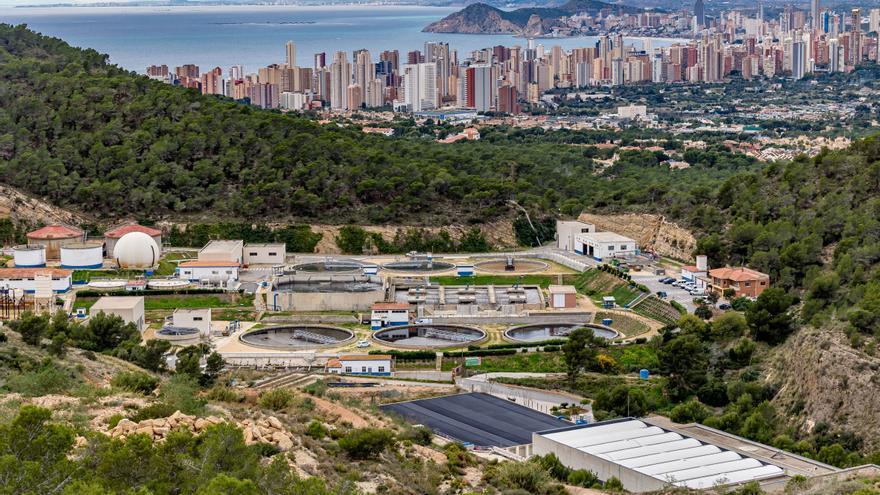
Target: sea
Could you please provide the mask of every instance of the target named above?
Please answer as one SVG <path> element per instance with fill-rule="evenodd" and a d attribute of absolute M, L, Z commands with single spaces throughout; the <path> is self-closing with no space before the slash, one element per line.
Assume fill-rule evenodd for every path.
<path fill-rule="evenodd" d="M 425 26 L 457 10 L 456 8 L 382 5 L 339 5 L 335 6 L 273 6 L 85 7 L 22 7 L 0 6 L 0 22 L 27 25 L 38 32 L 63 39 L 74 46 L 87 47 L 109 55 L 111 62 L 133 71 L 143 72 L 148 65 L 166 64 L 170 67 L 193 63 L 204 71 L 219 65 L 225 71 L 232 65 L 243 65 L 246 72 L 255 72 L 258 68 L 284 61 L 286 41 L 296 43 L 297 65 L 312 67 L 314 53 L 326 52 L 328 64 L 336 51 L 351 52 L 358 49 L 368 49 L 376 60 L 380 51 L 398 49 L 404 61 L 408 51 L 423 50 L 426 41 L 446 42 L 459 53 L 459 60 L 464 60 L 471 51 L 498 45 L 526 47 L 527 40 L 509 35 L 479 35 L 423 33 Z M 566 49 L 595 45 L 596 37 L 542 38 L 534 41 L 549 49 L 556 44 Z M 675 40 L 650 38 L 649 47 L 667 46 Z M 643 49 L 645 39 L 630 38 L 624 41 Z"/>

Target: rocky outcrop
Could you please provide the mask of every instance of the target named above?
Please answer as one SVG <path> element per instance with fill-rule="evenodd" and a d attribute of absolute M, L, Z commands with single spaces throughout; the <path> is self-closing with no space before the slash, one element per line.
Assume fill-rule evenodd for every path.
<path fill-rule="evenodd" d="M 56 207 L 46 202 L 25 194 L 11 187 L 0 185 L 0 219 L 9 218 L 16 223 L 22 222 L 28 225 L 48 224 L 59 223 L 74 225 L 89 223 L 89 219 L 85 216 Z"/>
<path fill-rule="evenodd" d="M 118 424 L 107 433 L 112 437 L 123 439 L 128 436 L 135 434 L 145 434 L 155 441 L 163 441 L 170 431 L 183 429 L 197 434 L 202 432 L 211 426 L 223 423 L 228 421 L 215 416 L 199 418 L 177 411 L 169 417 L 144 420 L 136 423 L 127 419 L 120 420 Z M 277 418 L 270 416 L 256 419 L 248 419 L 234 423 L 244 431 L 245 444 L 265 443 L 272 444 L 282 451 L 287 451 L 293 448 L 295 444 L 293 437 Z"/>
<path fill-rule="evenodd" d="M 843 331 L 832 323 L 830 327 L 820 329 L 804 328 L 776 350 L 767 375 L 768 382 L 778 385 L 779 389 L 773 401 L 783 414 L 792 418 L 793 426 L 807 433 L 819 422 L 831 424 L 834 429 L 852 432 L 864 439 L 866 451 L 880 449 L 880 425 L 877 421 L 877 413 L 880 409 L 880 359 L 866 354 L 851 347 Z"/>
<path fill-rule="evenodd" d="M 440 20 L 429 25 L 422 30 L 426 32 L 472 34 L 520 34 L 522 26 L 511 20 L 506 18 L 505 12 L 485 4 L 477 3 L 469 6 Z"/>
<path fill-rule="evenodd" d="M 688 262 L 692 260 L 696 244 L 696 239 L 690 231 L 666 220 L 661 215 L 640 214 L 600 215 L 584 213 L 579 216 L 579 220 L 589 223 L 594 224 L 599 231 L 611 231 L 635 239 L 643 251 L 651 251 L 662 256 L 669 257 Z"/>

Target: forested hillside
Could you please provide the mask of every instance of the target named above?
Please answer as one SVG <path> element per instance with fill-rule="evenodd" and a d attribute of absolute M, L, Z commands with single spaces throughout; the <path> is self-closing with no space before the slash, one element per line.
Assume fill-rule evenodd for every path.
<path fill-rule="evenodd" d="M 496 219 L 508 210 L 508 198 L 530 208 L 575 214 L 585 207 L 618 204 L 656 206 L 666 202 L 686 211 L 700 198 L 689 191 L 708 190 L 735 171 L 755 164 L 718 148 L 694 155 L 691 170 L 671 172 L 663 165 L 664 153 L 626 152 L 614 167 L 594 176 L 594 149 L 570 144 L 586 141 L 581 134 L 566 140 L 495 136 L 491 139 L 448 146 L 417 138 L 391 138 L 363 134 L 358 127 L 323 126 L 308 118 L 260 110 L 228 100 L 162 84 L 109 65 L 106 57 L 92 50 L 73 49 L 62 41 L 38 35 L 22 26 L 0 26 L 0 181 L 53 203 L 111 217 L 223 219 L 318 220 L 335 223 L 391 223 L 409 221 L 425 224 L 476 223 Z"/>

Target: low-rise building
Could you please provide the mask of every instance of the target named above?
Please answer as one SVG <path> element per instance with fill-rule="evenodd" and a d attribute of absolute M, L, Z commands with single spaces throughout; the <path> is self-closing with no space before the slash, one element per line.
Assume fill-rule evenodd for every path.
<path fill-rule="evenodd" d="M 197 309 L 183 308 L 177 308 L 172 315 L 172 326 L 179 328 L 192 328 L 198 330 L 199 336 L 206 337 L 210 335 L 212 322 L 212 312 L 210 308 Z"/>
<path fill-rule="evenodd" d="M 239 272 L 240 266 L 238 262 L 226 261 L 188 261 L 180 263 L 178 270 L 178 277 L 192 282 L 215 283 L 223 283 L 231 280 L 236 282 L 239 277 Z"/>
<path fill-rule="evenodd" d="M 330 359 L 327 364 L 327 373 L 361 375 L 390 376 L 392 369 L 392 356 L 388 355 L 372 354 L 366 354 L 362 355 L 347 355 L 341 356 L 337 359 Z"/>
<path fill-rule="evenodd" d="M 390 326 L 409 325 L 410 313 L 410 305 L 405 303 L 375 303 L 371 309 L 371 330 L 378 330 Z"/>
<path fill-rule="evenodd" d="M 575 234 L 575 252 L 592 258 L 598 261 L 619 257 L 632 256 L 638 254 L 637 244 L 635 240 L 613 232 L 592 232 L 592 233 Z"/>
<path fill-rule="evenodd" d="M 90 309 L 90 314 L 95 315 L 99 313 L 118 316 L 126 323 L 131 323 L 135 325 L 139 331 L 143 332 L 145 325 L 144 297 L 140 296 L 106 296 L 98 299 Z"/>
<path fill-rule="evenodd" d="M 283 265 L 286 261 L 286 243 L 262 243 L 260 244 L 246 244 L 244 247 L 244 265 Z"/>
<path fill-rule="evenodd" d="M 198 260 L 209 262 L 234 262 L 241 266 L 243 259 L 244 244 L 242 240 L 212 240 L 201 249 L 198 253 Z"/>
<path fill-rule="evenodd" d="M 557 220 L 556 225 L 556 232 L 557 248 L 567 251 L 575 251 L 575 235 L 580 234 L 590 233 L 597 231 L 594 225 L 579 221 L 569 221 Z"/>
<path fill-rule="evenodd" d="M 756 298 L 765 290 L 770 287 L 770 278 L 767 274 L 745 267 L 731 268 L 733 267 L 725 267 L 708 271 L 709 290 L 721 295 L 728 289 L 734 290 L 734 297 L 743 297 Z"/>
<path fill-rule="evenodd" d="M 571 285 L 549 285 L 548 290 L 550 297 L 550 307 L 556 309 L 568 309 L 577 307 L 577 292 L 575 287 Z"/>
<path fill-rule="evenodd" d="M 701 255 L 696 257 L 696 265 L 690 265 L 682 266 L 681 271 L 681 278 L 690 282 L 696 283 L 697 277 L 706 277 L 708 273 L 708 261 L 706 256 Z"/>
<path fill-rule="evenodd" d="M 0 268 L 0 289 L 18 289 L 30 294 L 35 293 L 41 288 L 45 286 L 47 290 L 50 285 L 52 292 L 59 293 L 67 292 L 72 287 L 72 271 L 65 269 L 43 268 Z"/>

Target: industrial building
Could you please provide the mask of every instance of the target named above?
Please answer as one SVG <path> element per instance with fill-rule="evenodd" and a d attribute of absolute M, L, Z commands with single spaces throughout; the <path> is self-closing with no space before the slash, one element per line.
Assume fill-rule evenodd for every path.
<path fill-rule="evenodd" d="M 204 337 L 210 336 L 212 323 L 212 312 L 210 308 L 198 309 L 178 308 L 174 310 L 171 318 L 172 326 L 180 328 L 189 328 L 197 330 L 199 336 Z"/>
<path fill-rule="evenodd" d="M 611 232 L 594 232 L 588 233 L 575 234 L 575 243 L 574 250 L 576 253 L 588 256 L 598 261 L 619 257 L 633 256 L 638 254 L 638 250 L 636 241 L 622 235 Z"/>
<path fill-rule="evenodd" d="M 603 482 L 614 476 L 619 479 L 627 491 L 637 493 L 661 490 L 673 486 L 698 490 L 757 481 L 766 489 L 784 486 L 791 476 L 798 475 L 809 477 L 835 472 L 836 468 L 698 424 L 678 425 L 663 417 L 652 417 L 640 419 L 625 418 L 538 432 L 532 435 L 531 455 L 555 454 L 567 468 L 592 470 Z"/>
<path fill-rule="evenodd" d="M 345 355 L 341 356 L 337 359 L 329 359 L 326 368 L 328 373 L 360 375 L 390 376 L 392 371 L 392 356 L 381 354 L 364 354 L 360 355 Z"/>
<path fill-rule="evenodd" d="M 579 221 L 567 221 L 557 220 L 556 227 L 556 232 L 557 248 L 567 251 L 575 251 L 575 235 L 595 232 L 596 230 L 594 225 Z"/>
<path fill-rule="evenodd" d="M 106 296 L 98 299 L 90 309 L 90 314 L 94 315 L 100 313 L 118 316 L 126 323 L 133 323 L 139 331 L 143 332 L 145 325 L 144 297 L 140 296 Z"/>
<path fill-rule="evenodd" d="M 410 305 L 405 303 L 375 303 L 371 309 L 371 329 L 375 331 L 390 326 L 409 325 L 410 315 Z"/>
<path fill-rule="evenodd" d="M 550 285 L 548 288 L 550 299 L 549 303 L 551 308 L 556 309 L 569 309 L 577 307 L 577 291 L 575 287 L 571 285 Z"/>
<path fill-rule="evenodd" d="M 105 248 L 108 257 L 112 259 L 116 259 L 115 248 L 117 242 L 127 234 L 135 232 L 142 233 L 150 237 L 155 242 L 158 249 L 157 258 L 162 248 L 162 231 L 160 230 L 140 225 L 136 223 L 129 223 L 104 232 Z"/>
<path fill-rule="evenodd" d="M 212 240 L 201 249 L 198 253 L 198 261 L 209 262 L 224 262 L 235 263 L 239 265 L 243 264 L 243 258 L 244 244 L 242 240 Z"/>
<path fill-rule="evenodd" d="M 703 277 L 707 276 L 708 270 L 708 263 L 707 256 L 701 255 L 696 257 L 696 265 L 692 265 L 682 266 L 680 274 L 681 274 L 681 278 L 690 282 L 695 282 L 698 277 Z"/>
<path fill-rule="evenodd" d="M 54 260 L 60 259 L 60 248 L 66 245 L 81 242 L 85 233 L 78 228 L 55 224 L 46 226 L 26 234 L 28 244 L 44 245 L 46 248 L 46 255 L 47 259 Z"/>
<path fill-rule="evenodd" d="M 199 261 L 188 261 L 180 263 L 178 270 L 179 278 L 195 282 L 216 284 L 220 284 L 238 280 L 240 266 L 238 262 L 230 261 Z"/>
<path fill-rule="evenodd" d="M 265 243 L 263 244 L 248 244 L 244 246 L 243 257 L 245 265 L 283 265 L 286 261 L 286 244 L 282 243 Z"/>
<path fill-rule="evenodd" d="M 17 289 L 22 290 L 26 293 L 36 293 L 41 288 L 51 288 L 52 292 L 59 293 L 67 292 L 72 287 L 72 271 L 65 269 L 41 268 L 0 268 L 0 288 L 9 289 Z"/>

